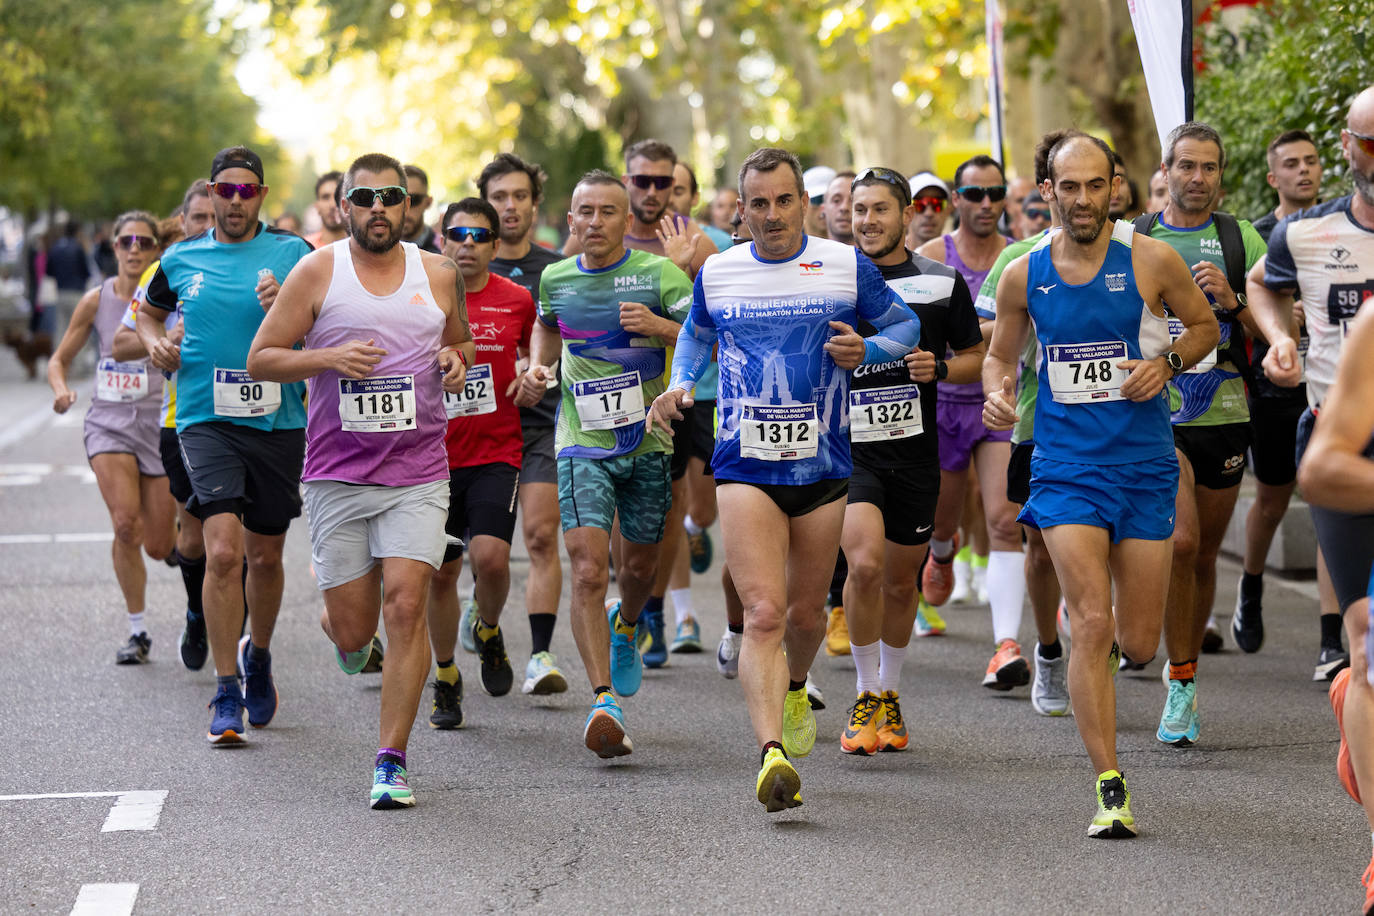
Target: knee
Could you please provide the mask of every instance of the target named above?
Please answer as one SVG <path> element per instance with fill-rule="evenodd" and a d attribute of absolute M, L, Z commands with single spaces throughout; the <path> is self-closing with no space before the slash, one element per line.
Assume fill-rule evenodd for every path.
<path fill-rule="evenodd" d="M 1091 644 L 1109 647 L 1116 637 L 1112 614 L 1104 605 L 1095 602 L 1090 605 L 1086 604 L 1069 608 L 1074 642 L 1081 644 Z"/>
<path fill-rule="evenodd" d="M 499 551 L 475 555 L 471 558 L 474 575 L 480 580 L 488 583 L 501 581 L 509 578 L 509 555 Z"/>
<path fill-rule="evenodd" d="M 386 588 L 384 603 L 384 617 L 388 633 L 393 635 L 399 632 L 410 632 L 425 626 L 427 618 L 427 606 L 424 599 L 428 590 L 416 585 L 406 584 Z"/>
<path fill-rule="evenodd" d="M 846 559 L 848 563 L 848 574 L 847 578 L 858 591 L 868 593 L 881 588 L 883 584 L 884 570 L 880 559 L 865 553 L 852 556 L 846 554 Z"/>
<path fill-rule="evenodd" d="M 1261 524 L 1267 527 L 1276 527 L 1283 519 L 1286 514 L 1288 503 L 1287 499 L 1282 500 L 1259 498 L 1254 502 L 1254 509 Z"/>
<path fill-rule="evenodd" d="M 1028 576 L 1045 578 L 1057 576 L 1052 558 L 1041 539 L 1030 539 L 1027 544 L 1026 557 L 1026 571 Z"/>
<path fill-rule="evenodd" d="M 458 561 L 443 563 L 431 576 L 431 589 L 436 590 L 454 589 L 460 575 L 461 565 Z"/>
<path fill-rule="evenodd" d="M 915 594 L 915 580 L 908 576 L 898 580 L 888 580 L 883 587 L 885 600 L 889 605 L 904 608 L 908 607 Z"/>
<path fill-rule="evenodd" d="M 746 634 L 758 639 L 773 641 L 780 641 L 785 633 L 787 620 L 784 608 L 776 603 L 765 601 L 746 606 L 744 620 Z"/>
<path fill-rule="evenodd" d="M 1197 532 L 1189 529 L 1176 527 L 1173 539 L 1173 563 L 1175 567 L 1190 567 L 1196 563 L 1198 558 L 1199 544 Z"/>
<path fill-rule="evenodd" d="M 1021 532 L 1019 524 L 1015 521 L 1015 517 L 1008 504 L 1007 511 L 999 511 L 994 515 L 989 517 L 987 523 L 988 535 L 993 549 L 1004 550 L 1021 550 Z"/>
<path fill-rule="evenodd" d="M 207 574 L 215 578 L 239 577 L 242 571 L 243 557 L 235 545 L 228 543 L 219 543 L 215 544 L 207 544 L 205 553 Z"/>
<path fill-rule="evenodd" d="M 124 545 L 137 547 L 141 545 L 143 538 L 143 528 L 141 520 L 137 513 L 128 513 L 121 511 L 117 511 L 111 514 L 115 540 Z"/>
<path fill-rule="evenodd" d="M 605 594 L 609 583 L 609 573 L 606 558 L 602 557 L 595 561 L 587 560 L 573 560 L 571 575 L 573 589 L 581 593 Z"/>
<path fill-rule="evenodd" d="M 658 566 L 657 551 L 640 551 L 627 549 L 624 553 L 622 559 L 623 569 L 617 569 L 617 575 L 623 575 L 641 582 L 652 582 L 656 575 Z"/>
<path fill-rule="evenodd" d="M 525 546 L 532 561 L 557 561 L 557 525 L 553 523 L 546 523 L 540 522 L 526 526 L 523 532 Z"/>
<path fill-rule="evenodd" d="M 247 550 L 247 560 L 250 571 L 257 575 L 280 575 L 283 569 L 281 546 L 278 544 L 261 546 Z"/>
<path fill-rule="evenodd" d="M 348 615 L 331 615 L 327 607 L 321 615 L 321 624 L 338 648 L 344 652 L 356 652 L 371 642 L 374 632 Z"/>

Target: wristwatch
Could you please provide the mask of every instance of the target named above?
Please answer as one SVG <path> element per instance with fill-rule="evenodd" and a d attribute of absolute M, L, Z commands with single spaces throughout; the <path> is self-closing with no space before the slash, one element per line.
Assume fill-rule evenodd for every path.
<path fill-rule="evenodd" d="M 942 359 L 937 359 L 935 362 L 935 374 L 936 380 L 945 380 L 948 376 L 948 366 L 946 361 Z"/>
<path fill-rule="evenodd" d="M 1228 313 L 1232 316 L 1238 315 L 1248 307 L 1248 300 L 1245 293 L 1234 293 L 1237 304 L 1235 308 Z"/>
<path fill-rule="evenodd" d="M 1171 377 L 1177 375 L 1183 371 L 1184 367 L 1184 363 L 1180 355 L 1172 350 L 1167 350 L 1162 354 L 1171 372 Z"/>

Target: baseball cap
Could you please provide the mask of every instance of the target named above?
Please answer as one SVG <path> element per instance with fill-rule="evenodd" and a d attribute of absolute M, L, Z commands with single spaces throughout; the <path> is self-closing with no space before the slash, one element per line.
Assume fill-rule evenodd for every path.
<path fill-rule="evenodd" d="M 244 147 L 232 147 L 220 150 L 215 156 L 210 171 L 210 177 L 212 182 L 221 171 L 232 168 L 243 168 L 253 172 L 260 183 L 264 181 L 264 174 L 262 162 L 258 155 Z"/>
<path fill-rule="evenodd" d="M 949 189 L 946 183 L 931 172 L 925 171 L 912 176 L 910 180 L 910 186 L 912 197 L 917 198 L 922 190 L 933 187 L 940 189 L 949 198 Z"/>
<path fill-rule="evenodd" d="M 803 185 L 808 198 L 823 197 L 829 185 L 837 175 L 836 170 L 827 166 L 816 166 L 806 170 L 803 174 Z"/>

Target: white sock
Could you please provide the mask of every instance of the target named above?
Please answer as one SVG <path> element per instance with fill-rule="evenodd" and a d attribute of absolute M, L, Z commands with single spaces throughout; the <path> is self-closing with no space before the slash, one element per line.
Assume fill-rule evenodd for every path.
<path fill-rule="evenodd" d="M 146 629 L 144 623 L 144 612 L 139 612 L 138 614 L 127 614 L 131 636 L 146 634 Z"/>
<path fill-rule="evenodd" d="M 683 521 L 684 527 L 688 534 L 694 536 L 701 534 L 704 528 L 696 523 L 689 514 L 685 514 Z"/>
<path fill-rule="evenodd" d="M 692 594 L 690 588 L 673 589 L 669 590 L 669 597 L 673 605 L 677 624 L 681 625 L 686 619 L 694 617 L 692 605 Z"/>
<path fill-rule="evenodd" d="M 930 551 L 932 558 L 939 559 L 943 562 L 948 560 L 953 550 L 954 543 L 952 539 L 946 540 L 932 539 L 930 542 Z"/>
<path fill-rule="evenodd" d="M 994 642 L 999 643 L 1005 639 L 1018 639 L 1022 617 L 1025 588 L 1024 561 L 1022 552 L 993 550 L 990 554 L 987 577 L 989 601 L 992 616 Z"/>
<path fill-rule="evenodd" d="M 876 642 L 865 646 L 858 646 L 851 643 L 851 652 L 856 667 L 857 677 L 857 693 L 869 692 L 877 695 L 880 691 L 879 667 L 880 663 L 880 643 Z"/>
<path fill-rule="evenodd" d="M 977 558 L 976 556 L 974 562 L 970 564 L 972 581 L 972 588 L 975 593 L 984 593 L 987 589 L 988 567 L 990 560 L 989 558 L 982 558 L 983 562 L 976 562 Z M 1016 556 L 1023 556 L 1019 552 Z"/>
<path fill-rule="evenodd" d="M 954 585 L 954 592 L 958 593 L 962 592 L 966 592 L 970 589 L 973 575 L 973 569 L 971 563 L 959 560 L 956 555 L 953 565 Z"/>
<path fill-rule="evenodd" d="M 880 659 L 880 671 L 879 678 L 881 690 L 885 693 L 889 691 L 900 696 L 900 684 L 901 670 L 907 651 L 907 646 L 896 647 L 888 644 L 880 639 L 879 645 Z"/>

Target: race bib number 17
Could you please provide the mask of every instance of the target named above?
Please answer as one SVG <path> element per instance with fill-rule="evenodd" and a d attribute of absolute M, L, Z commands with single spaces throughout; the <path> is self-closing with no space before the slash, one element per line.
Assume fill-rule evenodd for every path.
<path fill-rule="evenodd" d="M 634 371 L 623 374 L 573 383 L 574 404 L 583 430 L 610 430 L 635 422 L 643 422 L 646 414 L 639 373 Z"/>

